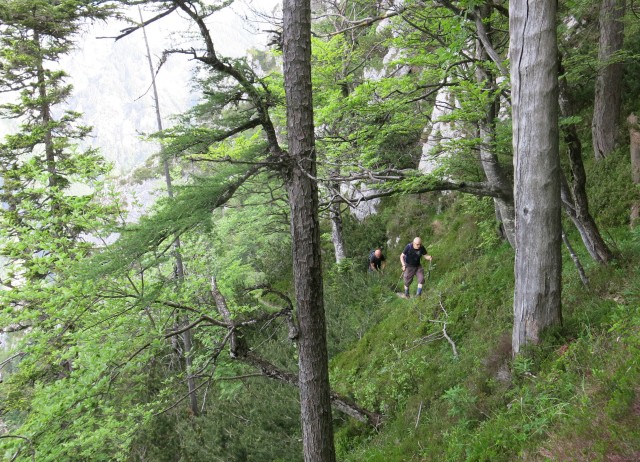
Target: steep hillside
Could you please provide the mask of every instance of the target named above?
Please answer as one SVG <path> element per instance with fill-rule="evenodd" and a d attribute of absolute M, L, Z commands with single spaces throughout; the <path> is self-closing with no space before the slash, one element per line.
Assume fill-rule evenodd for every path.
<path fill-rule="evenodd" d="M 638 334 L 640 327 L 640 235 L 610 220 L 600 221 L 612 245 L 617 249 L 617 260 L 608 267 L 596 266 L 582 249 L 577 233 L 570 236 L 591 281 L 584 288 L 566 248 L 564 254 L 563 327 L 547 334 L 543 342 L 512 361 L 511 338 L 513 287 L 513 252 L 505 243 L 495 243 L 489 230 L 493 219 L 490 203 L 458 196 L 450 207 L 439 215 L 420 198 L 405 198 L 388 207 L 387 233 L 401 236 L 400 245 L 386 249 L 389 262 L 385 276 L 363 278 L 354 272 L 331 280 L 330 286 L 344 294 L 362 285 L 362 300 L 352 306 L 342 306 L 331 315 L 368 325 L 361 337 L 332 359 L 332 382 L 336 390 L 385 415 L 385 422 L 376 432 L 352 423 L 343 423 L 338 433 L 339 459 L 353 461 L 511 461 L 515 460 L 632 461 L 640 459 L 640 397 L 638 388 L 640 352 Z M 423 236 L 435 263 L 425 296 L 403 300 L 394 295 L 400 272 L 397 255 L 414 234 Z M 621 154 L 610 164 L 626 165 L 626 158 Z"/>

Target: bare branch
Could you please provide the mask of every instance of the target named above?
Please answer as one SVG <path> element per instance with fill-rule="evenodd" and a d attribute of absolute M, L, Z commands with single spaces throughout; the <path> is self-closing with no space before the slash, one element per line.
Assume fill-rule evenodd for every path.
<path fill-rule="evenodd" d="M 345 203 L 352 207 L 356 207 L 359 203 L 382 197 L 388 197 L 401 194 L 420 194 L 429 192 L 444 191 L 458 191 L 484 197 L 491 197 L 509 199 L 502 190 L 498 189 L 488 182 L 463 182 L 457 183 L 447 180 L 443 180 L 431 185 L 414 189 L 396 188 L 382 190 L 378 192 L 364 195 L 355 199 L 348 199 L 341 195 L 335 195 L 331 201 L 321 203 L 320 206 L 326 208 L 332 203 Z"/>
<path fill-rule="evenodd" d="M 108 37 L 104 36 L 96 37 L 100 39 L 109 38 L 113 39 L 117 41 L 125 37 L 166 16 L 167 16 L 177 9 L 177 5 L 174 6 L 150 19 L 144 21 L 140 23 L 136 23 L 132 26 L 121 30 L 121 34 L 113 37 Z"/>
<path fill-rule="evenodd" d="M 190 397 L 192 393 L 197 391 L 199 389 L 206 385 L 209 381 L 205 381 L 200 384 L 196 386 L 193 390 L 191 390 L 185 394 L 175 402 L 171 405 L 158 412 L 154 413 L 153 416 L 158 416 L 167 412 L 172 409 L 176 407 Z"/>
<path fill-rule="evenodd" d="M 297 339 L 299 334 L 299 328 L 293 317 L 294 306 L 290 298 L 285 294 L 267 285 L 259 285 L 247 290 L 262 290 L 262 296 L 266 295 L 270 293 L 276 295 L 285 302 L 286 308 L 282 309 L 278 314 L 283 314 L 287 323 L 289 332 L 288 333 L 288 337 L 291 341 Z M 265 304 L 269 303 L 261 299 L 260 301 Z"/>
<path fill-rule="evenodd" d="M 21 439 L 25 441 L 29 444 L 29 448 L 31 453 L 31 458 L 33 462 L 35 462 L 35 450 L 33 446 L 33 441 L 30 439 L 26 437 L 18 435 L 4 434 L 6 435 L 0 435 L 0 439 L 5 439 L 12 438 Z M 15 461 L 19 455 L 21 451 L 19 448 L 18 450 L 15 454 L 10 460 L 10 462 Z"/>
<path fill-rule="evenodd" d="M 456 346 L 454 342 L 449 336 L 446 331 L 446 322 L 442 322 L 443 326 L 442 331 L 444 338 L 446 338 L 452 348 L 454 357 L 457 359 L 458 358 L 458 354 Z M 443 304 L 442 299 L 442 294 L 440 294 L 439 304 L 446 317 L 448 318 L 448 314 Z"/>
<path fill-rule="evenodd" d="M 261 373 L 249 373 L 251 374 L 247 374 L 236 376 L 222 377 L 218 377 L 214 380 L 221 381 L 243 380 L 247 378 L 259 377 L 263 377 L 265 376 Z"/>
<path fill-rule="evenodd" d="M 200 322 L 206 321 L 216 326 L 228 328 L 230 326 L 226 323 L 221 321 L 204 314 L 199 310 L 195 308 L 178 303 L 166 300 L 157 300 L 153 303 L 165 305 L 169 307 L 191 312 L 196 313 L 201 316 Z"/>
<path fill-rule="evenodd" d="M 129 363 L 131 361 L 142 352 L 146 349 L 151 346 L 151 342 L 147 342 L 143 346 L 139 348 L 133 353 L 123 362 L 121 363 L 115 364 L 116 367 L 121 368 L 125 365 Z M 115 376 L 112 376 L 112 380 L 120 373 L 119 371 Z"/>
<path fill-rule="evenodd" d="M 174 336 L 179 335 L 193 328 L 199 324 L 205 321 L 210 321 L 211 318 L 207 317 L 202 317 L 194 321 L 187 325 L 177 330 L 174 330 L 169 332 L 164 335 L 164 338 L 169 338 Z"/>
<path fill-rule="evenodd" d="M 317 37 L 325 38 L 329 38 L 355 29 L 369 26 L 377 22 L 397 16 L 401 14 L 405 11 L 405 8 L 401 8 L 395 11 L 389 11 L 381 15 L 374 17 L 370 17 L 355 21 L 344 20 L 350 24 L 350 26 L 343 29 L 326 34 L 316 34 Z"/>

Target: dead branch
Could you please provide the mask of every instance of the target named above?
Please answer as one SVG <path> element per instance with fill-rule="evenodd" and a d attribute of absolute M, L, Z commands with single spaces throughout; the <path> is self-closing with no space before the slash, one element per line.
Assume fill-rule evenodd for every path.
<path fill-rule="evenodd" d="M 31 453 L 31 458 L 33 462 L 35 462 L 35 450 L 33 445 L 33 441 L 29 438 L 23 436 L 17 435 L 6 434 L 4 435 L 0 435 L 0 439 L 4 439 L 13 438 L 20 439 L 26 441 L 29 445 L 29 449 Z M 19 455 L 22 449 L 18 449 L 18 450 L 10 460 L 11 461 L 15 461 Z"/>
<path fill-rule="evenodd" d="M 179 335 L 195 327 L 201 323 L 210 319 L 205 319 L 209 317 L 200 317 L 200 318 L 181 328 L 180 329 L 167 332 L 164 336 L 164 338 L 169 338 L 174 336 Z"/>
<path fill-rule="evenodd" d="M 121 39 L 137 31 L 170 14 L 177 9 L 177 5 L 174 6 L 163 12 L 147 20 L 140 23 L 135 23 L 134 25 L 121 30 L 121 34 L 113 37 L 106 37 L 102 36 L 97 38 L 103 39 L 104 38 L 111 38 L 116 41 Z"/>
<path fill-rule="evenodd" d="M 405 353 L 412 350 L 417 348 L 425 344 L 433 342 L 444 338 L 441 333 L 433 333 L 422 337 L 413 341 L 414 345 L 411 347 L 401 351 L 401 353 Z M 437 322 L 431 320 L 429 322 Z"/>
<path fill-rule="evenodd" d="M 415 424 L 414 429 L 417 429 L 421 415 L 423 405 L 423 401 L 421 401 L 420 404 L 417 417 L 416 419 L 416 423 Z"/>
<path fill-rule="evenodd" d="M 562 239 L 575 265 L 582 283 L 585 287 L 589 287 L 589 280 L 586 274 L 578 256 L 575 252 L 563 228 L 561 233 Z"/>
<path fill-rule="evenodd" d="M 441 325 L 443 326 L 441 332 L 435 332 L 414 340 L 414 346 L 401 351 L 404 353 L 412 350 L 422 345 L 436 341 L 444 338 L 448 341 L 452 348 L 454 357 L 457 359 L 458 355 L 457 349 L 455 343 L 448 334 L 446 330 L 447 324 L 448 322 L 436 319 L 428 319 L 428 322 Z M 440 307 L 446 318 L 448 318 L 448 314 L 442 301 L 442 293 L 439 294 L 440 299 L 439 301 Z"/>
<path fill-rule="evenodd" d="M 452 339 L 449 336 L 446 331 L 446 322 L 442 322 L 443 327 L 442 330 L 443 335 L 447 340 L 450 344 L 452 348 L 454 356 L 457 360 L 458 354 L 456 346 Z M 440 292 L 439 299 L 440 297 L 439 302 L 441 308 L 444 313 L 446 318 L 448 318 L 448 314 L 443 304 L 442 299 L 442 295 Z"/>
<path fill-rule="evenodd" d="M 288 337 L 290 340 L 294 340 L 298 338 L 299 332 L 298 326 L 294 319 L 293 314 L 294 308 L 293 303 L 289 297 L 284 293 L 274 289 L 268 285 L 259 285 L 248 289 L 248 291 L 255 290 L 261 290 L 262 292 L 261 297 L 263 297 L 268 294 L 273 294 L 277 296 L 286 303 L 286 307 L 280 310 L 278 313 L 284 315 L 288 326 Z M 269 304 L 269 302 L 261 298 L 260 297 L 260 302 L 268 306 L 275 307 Z"/>
<path fill-rule="evenodd" d="M 325 34 L 314 34 L 318 37 L 323 38 L 330 38 L 335 36 L 355 29 L 369 26 L 377 22 L 397 16 L 401 14 L 405 11 L 405 8 L 400 8 L 395 11 L 388 11 L 381 15 L 374 17 L 370 17 L 355 21 L 350 21 L 346 20 L 350 25 L 343 29 L 329 33 Z"/>
<path fill-rule="evenodd" d="M 221 381 L 243 380 L 247 378 L 260 377 L 264 377 L 262 373 L 252 373 L 248 374 L 234 376 L 224 377 L 217 377 L 216 380 Z"/>
<path fill-rule="evenodd" d="M 193 389 L 186 393 L 176 401 L 174 403 L 160 411 L 153 414 L 153 416 L 158 416 L 167 412 L 172 409 L 173 409 L 190 397 L 192 393 L 196 391 L 204 386 L 208 383 L 208 381 L 204 381 Z"/>

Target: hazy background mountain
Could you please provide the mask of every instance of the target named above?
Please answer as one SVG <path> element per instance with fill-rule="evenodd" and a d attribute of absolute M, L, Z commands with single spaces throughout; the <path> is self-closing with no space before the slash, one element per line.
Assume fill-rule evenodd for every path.
<path fill-rule="evenodd" d="M 158 130 L 151 88 L 151 79 L 143 34 L 139 31 L 117 41 L 113 40 L 127 24 L 123 22 L 110 21 L 86 27 L 78 42 L 77 50 L 59 64 L 70 76 L 68 82 L 75 87 L 67 107 L 58 109 L 71 109 L 83 113 L 82 123 L 93 127 L 92 146 L 99 148 L 104 157 L 114 164 L 114 178 L 123 178 L 150 155 L 157 151 L 157 145 L 143 140 L 143 135 Z M 238 57 L 245 55 L 248 49 L 265 47 L 269 34 L 261 32 L 270 28 L 257 12 L 281 16 L 279 0 L 236 0 L 233 5 L 211 16 L 209 20 L 217 51 L 221 56 Z M 199 96 L 193 92 L 191 81 L 195 66 L 186 55 L 176 55 L 167 61 L 156 76 L 164 128 L 171 126 L 171 117 L 186 110 Z M 191 30 L 189 21 L 175 13 L 146 28 L 152 57 L 155 67 L 165 49 L 198 47 L 197 43 L 190 40 Z M 154 200 L 163 182 L 158 180 L 134 184 L 121 184 L 117 186 L 129 211 L 129 220 L 136 220 Z M 0 333 L 0 361 L 5 359 L 10 346 L 19 336 Z M 0 119 L 0 138 L 13 131 L 18 121 Z M 131 9 L 131 18 L 139 18 L 137 9 Z M 148 20 L 154 14 L 143 11 L 143 17 Z M 6 101 L 15 95 L 3 94 L 1 98 Z"/>
<path fill-rule="evenodd" d="M 79 42 L 77 51 L 62 62 L 62 68 L 66 70 L 74 87 L 73 96 L 69 103 L 70 108 L 82 112 L 84 122 L 94 127 L 93 143 L 107 159 L 115 163 L 115 175 L 125 174 L 145 160 L 157 147 L 142 140 L 140 135 L 155 131 L 157 127 L 151 88 L 151 80 L 142 31 L 138 31 L 117 41 L 113 40 L 127 24 L 123 22 L 109 22 L 87 27 Z M 229 7 L 211 16 L 209 20 L 217 51 L 222 56 L 241 57 L 251 48 L 264 48 L 268 35 L 262 31 L 270 28 L 255 12 L 259 11 L 268 14 L 280 9 L 278 0 L 238 0 Z M 171 126 L 170 117 L 188 108 L 198 96 L 192 92 L 191 77 L 194 71 L 194 64 L 187 55 L 176 55 L 169 58 L 156 76 L 164 127 Z M 164 49 L 192 47 L 190 22 L 175 13 L 147 27 L 152 58 L 156 67 Z M 130 17 L 139 18 L 137 9 L 131 9 Z M 152 12 L 142 12 L 144 19 L 152 17 Z"/>

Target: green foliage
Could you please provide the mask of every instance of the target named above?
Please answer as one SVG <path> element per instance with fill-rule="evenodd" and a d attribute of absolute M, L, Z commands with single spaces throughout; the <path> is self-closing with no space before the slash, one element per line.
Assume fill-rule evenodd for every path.
<path fill-rule="evenodd" d="M 630 219 L 631 204 L 639 199 L 639 193 L 630 180 L 630 164 L 628 150 L 619 149 L 603 160 L 598 162 L 591 161 L 588 172 L 589 178 L 589 186 L 588 194 L 591 207 L 598 211 L 597 216 L 599 222 L 605 229 L 615 227 L 627 225 Z"/>
<path fill-rule="evenodd" d="M 385 413 L 387 423 L 377 435 L 349 424 L 338 430 L 337 444 L 341 460 L 378 460 L 489 461 L 534 460 L 538 453 L 556 460 L 576 460 L 582 454 L 590 454 L 590 461 L 608 454 L 633 458 L 639 449 L 637 439 L 637 394 L 635 389 L 638 355 L 635 344 L 625 336 L 637 334 L 638 279 L 633 268 L 639 255 L 637 245 L 621 249 L 627 257 L 615 270 L 592 268 L 591 291 L 586 293 L 574 271 L 569 271 L 565 280 L 564 308 L 565 326 L 561 332 L 550 332 L 541 345 L 512 360 L 509 347 L 502 345 L 503 335 L 511 326 L 512 254 L 506 246 L 484 245 L 474 221 L 460 215 L 460 210 L 472 210 L 489 221 L 492 217 L 490 207 L 475 207 L 469 200 L 458 198 L 451 209 L 436 218 L 447 227 L 431 235 L 430 252 L 438 257 L 437 279 L 429 281 L 426 298 L 401 300 L 392 297 L 381 309 L 382 318 L 355 345 L 332 360 L 332 382 L 337 389 Z M 442 339 L 420 344 L 421 340 L 438 331 L 427 319 L 443 319 L 441 305 L 447 310 L 447 331 L 459 350 L 461 359 L 452 362 L 450 346 Z M 393 219 L 402 221 L 401 210 L 395 203 Z M 416 200 L 403 211 L 410 215 L 420 202 Z M 622 241 L 636 234 L 624 232 L 616 237 Z M 369 294 L 375 293 L 376 284 L 369 284 Z"/>
<path fill-rule="evenodd" d="M 387 244 L 387 236 L 386 223 L 388 215 L 383 212 L 364 218 L 361 222 L 349 214 L 344 214 L 343 223 L 343 229 L 344 237 L 347 253 L 351 257 L 354 264 L 354 269 L 358 271 L 363 268 L 367 269 L 369 253 L 377 247 L 381 247 L 387 261 L 387 265 L 392 265 L 393 256 L 388 253 Z"/>
<path fill-rule="evenodd" d="M 630 185 L 626 146 L 604 161 L 587 163 L 591 206 L 597 218 L 616 239 L 621 259 L 602 269 L 587 261 L 584 249 L 578 249 L 592 283 L 584 290 L 572 267 L 564 263 L 563 327 L 547 333 L 540 344 L 512 360 L 509 334 L 512 323 L 513 251 L 499 239 L 492 199 L 453 194 L 413 194 L 445 178 L 483 181 L 477 162 L 478 137 L 443 142 L 440 148 L 452 154 L 432 176 L 412 175 L 420 155 L 419 142 L 438 86 L 445 82 L 459 105 L 448 118 L 474 134 L 489 105 L 508 92 L 508 83 L 477 82 L 476 69 L 498 75 L 496 63 L 469 57 L 475 25 L 463 14 L 485 6 L 472 0 L 455 4 L 461 11 L 406 0 L 404 16 L 390 28 L 360 28 L 333 34 L 360 19 L 379 15 L 378 5 L 359 0 L 349 3 L 360 16 L 321 22 L 313 47 L 319 175 L 361 173 L 361 167 L 405 170 L 404 195 L 383 199 L 378 214 L 359 221 L 348 215 L 343 218 L 348 260 L 334 266 L 330 241 L 324 234 L 324 292 L 333 389 L 385 418 L 376 431 L 335 411 L 336 439 L 339 461 L 414 461 L 606 460 L 620 456 L 632 461 L 640 451 L 638 403 L 640 304 L 640 232 L 627 230 L 629 204 L 638 194 Z M 98 180 L 108 169 L 93 151 L 80 153 L 76 145 L 88 132 L 70 111 L 44 125 L 24 123 L 0 145 L 7 208 L 3 213 L 4 255 L 12 258 L 9 279 L 25 278 L 30 283 L 3 293 L 0 325 L 30 325 L 0 389 L 0 417 L 13 433 L 29 439 L 0 439 L 0 455 L 27 461 L 33 452 L 40 461 L 300 460 L 301 436 L 296 389 L 255 375 L 256 370 L 227 356 L 229 336 L 210 294 L 211 276 L 215 276 L 233 319 L 243 325 L 241 343 L 283 370 L 296 373 L 297 351 L 279 314 L 293 293 L 288 211 L 282 178 L 250 168 L 249 163 L 270 160 L 262 134 L 253 123 L 259 112 L 247 102 L 247 92 L 257 92 L 275 121 L 284 127 L 282 75 L 257 76 L 246 60 L 229 60 L 254 86 L 244 89 L 219 76 L 200 73 L 203 100 L 183 117 L 179 126 L 156 135 L 163 143 L 162 156 L 202 160 L 198 167 L 186 162 L 178 166 L 185 179 L 173 199 L 161 200 L 140 223 L 120 228 L 117 242 L 99 251 L 80 239 L 87 234 L 104 238 L 114 229 L 109 219 L 119 206 L 101 206 Z M 2 32 L 37 26 L 27 14 L 34 6 L 43 7 L 40 33 L 62 33 L 51 42 L 21 42 L 7 34 L 2 46 L 2 86 L 17 70 L 30 68 L 66 51 L 66 34 L 76 30 L 71 12 L 91 8 L 94 2 L 40 2 L 23 0 L 0 7 L 3 23 L 9 11 L 15 23 Z M 560 6 L 585 21 L 576 27 L 560 24 L 564 64 L 579 114 L 562 122 L 575 124 L 587 139 L 595 55 L 593 33 L 598 4 L 578 0 Z M 421 236 L 435 260 L 423 297 L 404 300 L 395 295 L 401 285 L 398 254 L 414 236 Z M 5 116 L 18 116 L 44 102 L 53 104 L 69 95 L 62 72 L 51 68 L 45 74 L 50 96 L 39 100 L 32 85 L 18 101 L 2 106 Z M 495 136 L 487 145 L 507 168 L 511 161 L 509 118 L 496 121 Z M 497 8 L 484 19 L 500 55 L 506 55 L 506 17 Z M 57 133 L 55 175 L 37 149 L 47 132 Z M 366 273 L 367 255 L 381 245 L 388 261 L 384 274 Z M 187 405 L 187 377 L 197 383 L 198 415 Z M 192 322 L 193 346 L 188 352 L 178 330 Z M 90 194 L 67 194 L 73 183 L 90 184 Z M 177 254 L 186 263 L 184 279 L 175 278 Z M 631 33 L 625 57 L 634 57 L 635 42 Z M 249 130 L 240 135 L 233 130 L 244 123 Z M 138 178 L 155 175 L 152 166 Z M 182 239 L 179 251 L 173 244 L 177 235 Z M 257 56 L 271 66 L 271 57 Z"/>

